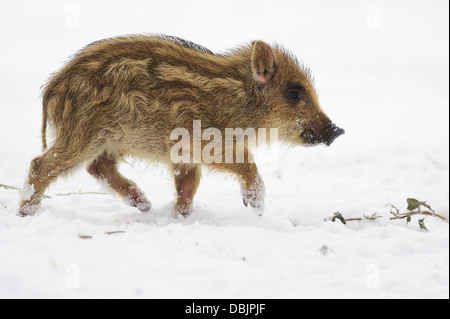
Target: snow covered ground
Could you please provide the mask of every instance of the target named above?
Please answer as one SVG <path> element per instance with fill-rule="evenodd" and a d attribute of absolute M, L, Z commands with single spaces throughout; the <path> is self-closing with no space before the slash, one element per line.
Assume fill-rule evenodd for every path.
<path fill-rule="evenodd" d="M 407 196 L 426 200 L 436 212 L 449 218 L 449 1 L 349 1 L 129 1 L 4 1 L 0 2 L 0 27 L 2 39 L 0 56 L 0 184 L 21 187 L 31 159 L 40 153 L 41 102 L 39 89 L 49 75 L 82 46 L 101 38 L 130 33 L 165 33 L 189 39 L 217 52 L 256 39 L 280 43 L 291 50 L 313 70 L 323 110 L 347 132 L 330 147 L 282 149 L 278 162 L 259 165 L 267 188 L 265 215 L 261 217 L 243 206 L 237 183 L 222 175 L 206 174 L 196 196 L 194 213 L 187 219 L 173 215 L 172 209 L 174 192 L 171 178 L 162 167 L 134 161 L 121 165 L 121 171 L 141 186 L 153 204 L 154 210 L 144 215 L 115 196 L 94 194 L 62 196 L 56 194 L 78 192 L 103 192 L 102 188 L 83 170 L 52 184 L 37 216 L 24 218 L 17 217 L 19 194 L 16 190 L 0 187 L 0 298 L 95 298 L 99 297 L 178 298 L 449 298 L 449 224 L 429 215 L 424 219 L 428 232 L 420 229 L 416 215 L 408 225 L 404 220 L 389 220 L 389 203 L 405 212 Z M 348 219 L 377 213 L 384 218 L 343 223 L 324 220 L 338 211 Z"/>

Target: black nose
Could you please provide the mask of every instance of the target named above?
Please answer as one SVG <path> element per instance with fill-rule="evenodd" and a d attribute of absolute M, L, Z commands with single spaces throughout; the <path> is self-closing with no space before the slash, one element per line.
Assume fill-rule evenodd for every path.
<path fill-rule="evenodd" d="M 321 134 L 323 138 L 324 143 L 328 146 L 329 146 L 333 143 L 336 138 L 345 133 L 344 129 L 338 127 L 334 124 L 331 124 L 331 125 L 327 127 L 327 129 Z"/>

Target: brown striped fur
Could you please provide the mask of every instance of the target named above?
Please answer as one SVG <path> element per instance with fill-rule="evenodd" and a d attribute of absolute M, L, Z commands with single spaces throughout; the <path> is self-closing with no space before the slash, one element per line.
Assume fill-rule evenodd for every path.
<path fill-rule="evenodd" d="M 187 128 L 192 134 L 192 120 L 201 120 L 202 128 L 215 127 L 223 133 L 225 128 L 279 128 L 279 140 L 297 144 L 307 144 L 300 136 L 305 127 L 313 127 L 313 131 L 320 131 L 331 122 L 320 109 L 315 91 L 308 71 L 301 67 L 294 57 L 281 48 L 257 41 L 219 56 L 200 46 L 174 37 L 154 36 L 125 36 L 96 42 L 81 50 L 59 71 L 52 75 L 43 90 L 42 144 L 45 152 L 32 161 L 20 204 L 20 215 L 29 215 L 35 212 L 48 185 L 60 175 L 88 162 L 88 173 L 105 182 L 132 205 L 144 211 L 150 209 L 150 203 L 138 187 L 119 173 L 116 166 L 123 156 L 132 156 L 165 163 L 175 172 L 175 188 L 177 192 L 176 210 L 185 215 L 190 212 L 192 200 L 201 178 L 200 164 L 172 164 L 169 155 L 170 149 L 177 142 L 169 139 L 171 131 L 176 128 Z M 245 163 L 221 164 L 209 164 L 211 169 L 233 173 L 240 182 L 245 203 L 257 207 L 263 207 L 264 188 L 254 163 L 249 163 L 250 153 L 245 155 Z M 301 87 L 301 99 L 294 103 L 286 99 L 286 90 L 294 84 Z M 53 141 L 47 149 L 47 123 L 53 134 Z"/>

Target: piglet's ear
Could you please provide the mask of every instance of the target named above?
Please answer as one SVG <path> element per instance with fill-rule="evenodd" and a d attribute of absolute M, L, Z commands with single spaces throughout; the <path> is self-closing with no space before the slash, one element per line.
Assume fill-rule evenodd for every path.
<path fill-rule="evenodd" d="M 259 84 L 264 85 L 275 75 L 276 69 L 276 65 L 274 55 L 272 50 L 269 45 L 262 41 L 255 41 L 252 43 L 251 56 L 251 62 L 253 77 Z"/>

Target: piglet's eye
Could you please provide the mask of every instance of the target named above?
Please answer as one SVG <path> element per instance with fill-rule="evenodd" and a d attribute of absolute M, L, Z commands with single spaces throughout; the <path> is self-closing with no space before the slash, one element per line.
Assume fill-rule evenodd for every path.
<path fill-rule="evenodd" d="M 298 100 L 300 96 L 298 90 L 289 90 L 288 92 L 287 90 L 286 97 L 290 100 Z"/>
<path fill-rule="evenodd" d="M 302 88 L 297 87 L 294 87 L 292 88 L 288 88 L 284 91 L 284 95 L 287 100 L 291 102 L 297 102 L 302 99 L 304 98 L 304 90 L 303 92 Z"/>

